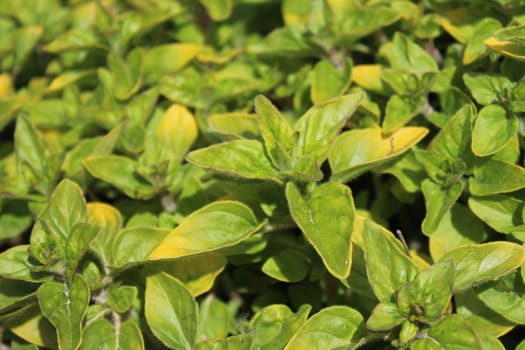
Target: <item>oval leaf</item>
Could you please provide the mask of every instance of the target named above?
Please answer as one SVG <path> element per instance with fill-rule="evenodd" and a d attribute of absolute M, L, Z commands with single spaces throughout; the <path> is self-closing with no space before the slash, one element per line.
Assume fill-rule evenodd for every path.
<path fill-rule="evenodd" d="M 189 153 L 186 159 L 191 163 L 201 167 L 212 169 L 212 170 L 230 175 L 253 179 L 271 180 L 280 183 L 278 171 L 274 168 L 271 162 L 267 157 L 263 144 L 255 140 L 236 140 L 234 141 L 218 144 Z"/>
<path fill-rule="evenodd" d="M 145 315 L 147 323 L 157 338 L 161 340 L 167 347 L 178 349 L 192 349 L 195 341 L 197 326 L 197 305 L 193 297 L 183 284 L 175 278 L 165 273 L 162 273 L 147 277 L 146 283 L 145 300 Z"/>
<path fill-rule="evenodd" d="M 308 110 L 294 125 L 294 129 L 298 134 L 298 138 L 294 153 L 297 158 L 305 155 L 310 156 L 320 165 L 325 160 L 333 141 L 347 120 L 355 111 L 363 99 L 363 94 L 359 92 L 332 99 L 317 105 Z"/>
<path fill-rule="evenodd" d="M 82 335 L 82 323 L 89 304 L 90 292 L 86 283 L 80 275 L 76 275 L 72 281 L 71 285 L 55 282 L 45 282 L 38 290 L 38 297 L 41 310 L 43 314 L 56 328 L 58 339 L 59 349 L 77 349 L 81 343 Z"/>
<path fill-rule="evenodd" d="M 348 181 L 368 170 L 381 165 L 387 161 L 405 152 L 420 141 L 428 133 L 428 129 L 420 127 L 405 127 L 400 129 L 389 135 L 383 135 L 381 129 L 377 128 L 356 129 L 345 132 L 338 137 L 335 142 L 329 156 L 329 161 L 333 172 L 332 179 L 339 181 Z"/>
<path fill-rule="evenodd" d="M 501 193 L 513 192 L 525 187 L 525 169 L 519 166 L 507 162 L 494 159 L 488 159 L 478 163 L 474 170 L 474 176 L 469 178 L 469 187 L 472 194 L 476 196 L 483 196 Z"/>
<path fill-rule="evenodd" d="M 452 250 L 444 254 L 439 261 L 444 261 L 451 258 L 456 264 L 456 271 L 455 290 L 464 290 L 476 284 L 487 281 L 496 279 L 520 267 L 525 260 L 525 248 L 517 244 L 506 242 L 490 242 L 490 243 L 474 245 L 465 245 Z"/>
<path fill-rule="evenodd" d="M 340 347 L 346 346 L 358 341 L 353 338 L 357 330 L 361 328 L 363 323 L 363 318 L 360 313 L 351 308 L 343 306 L 332 306 L 324 309 L 310 318 L 294 335 L 284 350 L 301 350 L 305 349 L 320 350 L 334 349 Z"/>
<path fill-rule="evenodd" d="M 320 256 L 329 272 L 339 279 L 345 278 L 350 274 L 352 249 L 351 240 L 355 211 L 352 195 L 349 187 L 336 183 L 327 183 L 316 188 L 304 199 L 294 183 L 289 182 L 286 187 L 286 196 L 292 217 Z"/>
<path fill-rule="evenodd" d="M 474 123 L 474 127 L 472 133 L 472 150 L 475 155 L 482 157 L 491 155 L 503 149 L 512 139 L 518 130 L 519 119 L 514 115 L 508 115 L 503 107 L 496 105 L 490 105 L 481 109 L 476 118 Z"/>
<path fill-rule="evenodd" d="M 156 249 L 152 251 L 148 258 L 149 260 L 170 259 L 198 254 L 233 245 L 247 238 L 261 228 L 264 223 L 258 224 L 253 212 L 245 205 L 239 202 L 229 201 L 218 201 L 210 204 L 194 212 L 183 220 L 174 230 L 169 233 Z"/>
<path fill-rule="evenodd" d="M 399 290 L 402 285 L 413 280 L 417 274 L 418 270 L 416 266 L 407 256 L 400 241 L 394 238 L 393 234 L 387 230 L 369 220 L 365 220 L 363 227 L 364 249 L 368 279 L 378 299 L 383 302 L 390 302 L 393 294 Z"/>

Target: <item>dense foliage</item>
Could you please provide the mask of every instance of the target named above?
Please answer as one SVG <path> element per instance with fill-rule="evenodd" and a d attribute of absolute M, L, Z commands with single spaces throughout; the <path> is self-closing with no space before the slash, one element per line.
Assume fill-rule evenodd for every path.
<path fill-rule="evenodd" d="M 0 343 L 14 350 L 46 348 L 57 349 L 320 349 L 525 349 L 520 337 L 525 321 L 525 174 L 523 151 L 525 132 L 525 0 L 0 0 Z"/>

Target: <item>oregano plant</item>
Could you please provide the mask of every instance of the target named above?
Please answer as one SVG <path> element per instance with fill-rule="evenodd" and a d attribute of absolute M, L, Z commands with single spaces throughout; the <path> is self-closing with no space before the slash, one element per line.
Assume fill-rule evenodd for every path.
<path fill-rule="evenodd" d="M 525 349 L 525 169 L 523 157 L 525 97 L 525 3 L 520 0 L 346 0 L 62 0 L 0 2 L 0 348 L 17 350 L 158 349 L 205 350 L 480 349 Z"/>

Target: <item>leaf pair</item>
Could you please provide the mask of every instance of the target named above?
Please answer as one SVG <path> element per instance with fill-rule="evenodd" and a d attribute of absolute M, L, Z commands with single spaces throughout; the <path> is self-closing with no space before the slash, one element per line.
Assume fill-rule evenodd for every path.
<path fill-rule="evenodd" d="M 361 94 L 355 93 L 333 99 L 313 107 L 298 120 L 293 128 L 269 101 L 261 96 L 256 97 L 255 104 L 258 117 L 259 128 L 264 144 L 256 140 L 238 140 L 211 146 L 207 148 L 191 152 L 186 159 L 199 166 L 211 169 L 223 173 L 246 178 L 270 180 L 280 183 L 288 177 L 298 180 L 318 181 L 323 177 L 319 167 L 326 158 L 332 142 L 346 121 L 355 110 L 362 99 Z"/>
<path fill-rule="evenodd" d="M 100 156 L 91 156 L 84 159 L 83 164 L 91 175 L 109 183 L 116 187 L 132 198 L 148 198 L 167 186 L 173 183 L 174 178 L 179 175 L 181 162 L 197 136 L 197 126 L 193 115 L 183 106 L 174 104 L 162 115 L 158 114 L 149 122 L 144 152 L 138 162 L 130 158 L 118 155 Z"/>

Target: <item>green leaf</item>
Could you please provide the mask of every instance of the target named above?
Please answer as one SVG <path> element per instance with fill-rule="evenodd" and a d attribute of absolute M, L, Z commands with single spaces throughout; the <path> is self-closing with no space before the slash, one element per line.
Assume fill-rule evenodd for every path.
<path fill-rule="evenodd" d="M 54 259 L 65 259 L 67 242 L 72 234 L 76 225 L 86 221 L 86 205 L 82 191 L 78 185 L 70 180 L 64 179 L 58 185 L 52 195 L 48 203 L 42 211 L 40 215 L 37 223 L 33 228 L 31 235 L 31 245 L 30 250 L 32 255 L 43 264 L 47 264 Z"/>
<path fill-rule="evenodd" d="M 435 264 L 423 270 L 416 276 L 414 280 L 402 286 L 397 296 L 397 302 L 399 313 L 407 318 L 411 316 L 416 320 L 427 323 L 435 321 L 444 315 L 450 304 L 453 292 L 454 285 L 455 269 L 454 263 L 450 260 L 446 260 Z"/>
<path fill-rule="evenodd" d="M 29 343 L 48 348 L 54 349 L 58 348 L 55 328 L 53 326 L 42 314 L 40 309 L 38 303 L 32 303 L 9 315 L 5 318 L 2 318 L 2 324 L 9 328 L 10 332 L 15 334 Z"/>
<path fill-rule="evenodd" d="M 83 223 L 77 223 L 72 229 L 65 245 L 66 270 L 65 272 L 69 282 L 71 281 L 77 269 L 78 264 L 88 249 L 91 242 L 96 236 L 100 232 L 100 228 L 96 225 Z"/>
<path fill-rule="evenodd" d="M 223 256 L 213 252 L 207 252 L 207 253 L 183 257 L 173 261 L 163 262 L 158 268 L 181 281 L 194 297 L 196 297 L 208 291 L 212 288 L 216 278 L 224 269 L 227 263 L 227 259 Z"/>
<path fill-rule="evenodd" d="M 363 317 L 355 310 L 351 308 L 343 306 L 331 306 L 324 309 L 310 318 L 294 335 L 286 346 L 284 350 L 300 350 L 304 349 L 321 350 L 333 349 L 351 344 L 358 341 L 354 337 L 357 331 L 363 327 Z"/>
<path fill-rule="evenodd" d="M 394 36 L 393 41 L 382 46 L 381 53 L 385 55 L 389 61 L 392 68 L 399 70 L 416 74 L 422 74 L 428 72 L 437 72 L 438 68 L 437 63 L 429 53 L 418 45 L 409 39 L 406 35 L 397 32 Z"/>
<path fill-rule="evenodd" d="M 45 282 L 38 290 L 38 294 L 39 304 L 43 314 L 56 328 L 58 339 L 59 349 L 77 349 L 80 345 L 82 337 L 82 323 L 89 304 L 90 292 L 86 283 L 80 275 L 76 275 L 72 280 L 70 285 L 64 283 L 54 282 Z"/>
<path fill-rule="evenodd" d="M 473 161 L 473 155 L 471 149 L 472 127 L 472 121 L 474 117 L 474 111 L 472 105 L 464 105 L 452 116 L 438 134 L 433 139 L 430 145 L 430 150 L 443 155 L 451 159 L 461 159 L 467 164 L 467 168 L 469 168 Z"/>
<path fill-rule="evenodd" d="M 45 182 L 52 176 L 45 143 L 42 137 L 38 132 L 33 124 L 26 117 L 18 117 L 14 134 L 15 149 L 18 166 L 18 171 L 27 183 L 31 185 L 35 181 L 44 182 L 44 185 L 49 185 Z M 38 180 L 29 179 L 25 169 L 29 169 L 29 173 Z M 49 188 L 44 188 L 40 189 L 44 194 L 48 194 Z"/>
<path fill-rule="evenodd" d="M 118 331 L 107 319 L 99 319 L 92 322 L 83 329 L 83 338 L 80 350 L 99 349 L 118 349 L 141 350 L 145 349 L 142 333 L 134 323 L 128 321 L 121 323 Z"/>
<path fill-rule="evenodd" d="M 370 316 L 366 322 L 366 327 L 373 331 L 386 331 L 390 330 L 399 325 L 405 320 L 405 316 L 401 315 L 396 304 L 389 302 L 381 302 L 374 307 Z"/>
<path fill-rule="evenodd" d="M 309 260 L 307 256 L 298 250 L 292 249 L 285 249 L 277 254 L 272 256 L 265 261 L 261 268 L 262 272 L 275 279 L 285 282 L 297 282 L 303 280 L 307 275 L 309 267 Z"/>
<path fill-rule="evenodd" d="M 168 234 L 160 244 L 149 255 L 148 260 L 169 259 L 177 258 L 207 252 L 234 245 L 249 237 L 260 229 L 265 223 L 258 224 L 256 218 L 250 208 L 240 202 L 230 201 L 219 201 L 210 204 L 194 212 L 183 220 L 175 229 Z"/>
<path fill-rule="evenodd" d="M 519 120 L 514 114 L 508 115 L 503 107 L 496 105 L 488 105 L 480 110 L 474 122 L 474 126 L 472 132 L 472 152 L 477 156 L 483 157 L 491 155 L 503 149 L 512 139 L 518 130 Z"/>
<path fill-rule="evenodd" d="M 484 40 L 488 39 L 490 37 L 497 31 L 501 29 L 502 27 L 501 23 L 497 20 L 489 17 L 481 19 L 476 25 L 471 36 L 467 42 L 465 49 L 463 53 L 463 64 L 470 64 L 477 60 L 486 54 L 489 48 L 484 44 Z"/>
<path fill-rule="evenodd" d="M 345 59 L 344 66 L 337 67 L 328 60 L 322 60 L 317 63 L 314 69 L 310 94 L 311 99 L 314 104 L 318 104 L 343 94 L 350 84 L 352 62 L 348 59 Z"/>
<path fill-rule="evenodd" d="M 428 129 L 419 127 L 407 127 L 399 129 L 390 135 L 383 135 L 381 129 L 377 128 L 354 129 L 343 133 L 336 139 L 329 156 L 329 162 L 333 172 L 332 179 L 338 181 L 348 181 L 368 170 L 379 166 L 409 150 L 413 146 L 423 139 L 428 132 Z"/>
<path fill-rule="evenodd" d="M 482 105 L 488 105 L 492 103 L 504 100 L 507 94 L 511 91 L 515 84 L 509 79 L 503 75 L 482 73 L 466 73 L 463 75 L 463 79 L 475 100 Z"/>
<path fill-rule="evenodd" d="M 211 18 L 215 21 L 223 21 L 229 18 L 231 14 L 233 7 L 233 0 L 200 0 L 200 2 L 206 9 Z"/>
<path fill-rule="evenodd" d="M 474 169 L 474 176 L 469 178 L 469 187 L 472 194 L 476 196 L 483 196 L 511 192 L 518 190 L 525 187 L 525 169 L 519 166 L 503 161 L 492 159 L 487 159 L 478 163 Z"/>
<path fill-rule="evenodd" d="M 146 281 L 145 302 L 145 315 L 147 323 L 157 338 L 161 340 L 165 345 L 171 348 L 182 349 L 192 349 L 195 342 L 197 327 L 197 305 L 193 297 L 183 284 L 175 278 L 165 273 L 148 276 Z"/>
<path fill-rule="evenodd" d="M 89 248 L 100 258 L 102 263 L 106 266 L 112 265 L 112 251 L 113 243 L 120 229 L 121 231 L 123 219 L 119 211 L 114 207 L 108 204 L 100 202 L 92 202 L 87 204 L 87 214 L 88 222 L 96 225 L 100 228 L 100 232 L 92 241 Z"/>
<path fill-rule="evenodd" d="M 165 161 L 168 161 L 175 165 L 179 165 L 197 137 L 198 131 L 197 124 L 195 118 L 192 114 L 185 106 L 177 104 L 172 104 L 165 113 L 154 119 L 149 123 L 146 137 L 145 150 L 141 158 L 141 163 L 152 164 L 160 164 Z"/>
<path fill-rule="evenodd" d="M 462 245 L 481 243 L 485 241 L 489 236 L 488 230 L 484 223 L 475 216 L 469 208 L 457 202 L 442 218 L 437 228 L 429 238 L 429 247 L 432 260 L 437 261 L 444 254 L 448 251 Z"/>
<path fill-rule="evenodd" d="M 122 285 L 114 288 L 110 288 L 107 298 L 107 305 L 119 313 L 124 313 L 128 311 L 132 306 L 137 296 L 138 292 L 137 288 L 133 286 L 126 285 Z"/>
<path fill-rule="evenodd" d="M 492 242 L 488 243 L 475 245 L 465 245 L 449 251 L 440 258 L 440 261 L 445 261 L 452 258 L 456 265 L 456 271 L 455 290 L 464 290 L 476 284 L 487 281 L 496 279 L 507 274 L 520 267 L 525 259 L 525 250 L 522 246 L 509 242 Z"/>
<path fill-rule="evenodd" d="M 249 324 L 249 328 L 253 333 L 253 338 L 251 348 L 265 350 L 282 349 L 289 341 L 292 336 L 303 326 L 307 319 L 311 308 L 309 305 L 302 305 L 295 315 L 286 305 L 274 304 L 264 308 L 253 317 Z"/>
<path fill-rule="evenodd" d="M 198 335 L 197 337 L 198 341 L 204 341 L 210 339 L 223 339 L 227 337 L 232 326 L 235 309 L 230 306 L 237 303 L 234 301 L 227 304 L 222 301 L 212 294 L 211 294 L 204 298 L 199 305 L 198 330 Z"/>
<path fill-rule="evenodd" d="M 363 94 L 359 92 L 332 99 L 317 105 L 308 110 L 294 125 L 294 131 L 298 133 L 298 138 L 294 153 L 296 159 L 306 155 L 312 157 L 320 166 L 326 158 L 329 150 L 335 138 L 348 119 L 355 111 L 363 99 Z"/>
<path fill-rule="evenodd" d="M 508 332 L 515 327 L 515 323 L 511 322 L 489 308 L 479 299 L 473 289 L 469 289 L 463 292 L 456 292 L 454 297 L 457 313 L 467 321 L 476 329 L 478 333 L 486 334 L 499 337 Z"/>
<path fill-rule="evenodd" d="M 411 96 L 407 97 L 402 97 L 398 95 L 392 95 L 388 100 L 385 111 L 385 115 L 382 126 L 383 132 L 386 134 L 390 134 L 410 121 L 418 112 L 423 102 L 422 98 L 415 98 Z"/>
<path fill-rule="evenodd" d="M 142 82 L 142 53 L 139 49 L 131 51 L 127 56 L 126 59 L 113 52 L 108 55 L 108 66 L 112 73 L 115 84 L 115 97 L 120 100 L 127 100 L 140 89 Z"/>
<path fill-rule="evenodd" d="M 251 350 L 251 336 L 248 334 L 241 334 L 239 335 L 230 336 L 224 339 L 214 339 L 207 341 L 201 342 L 196 345 L 196 350 L 226 350 L 230 349 L 241 350 Z"/>
<path fill-rule="evenodd" d="M 525 286 L 518 271 L 503 277 L 500 281 L 489 282 L 476 289 L 476 293 L 479 299 L 487 306 L 494 311 L 501 315 L 508 320 L 518 324 L 525 324 Z"/>
<path fill-rule="evenodd" d="M 100 49 L 104 50 L 107 49 L 106 43 L 102 36 L 101 36 L 92 29 L 88 28 L 75 28 L 64 33 L 43 47 L 46 52 L 53 53 L 59 53 L 65 51 L 84 49 Z"/>
<path fill-rule="evenodd" d="M 167 237 L 171 230 L 167 229 L 142 227 L 132 227 L 120 231 L 116 237 L 112 249 L 113 263 L 118 267 L 140 263 L 146 261 L 151 252 Z"/>
<path fill-rule="evenodd" d="M 391 302 L 394 294 L 400 289 L 402 285 L 413 280 L 416 276 L 418 271 L 416 265 L 408 258 L 400 241 L 394 238 L 393 234 L 387 230 L 369 220 L 365 220 L 363 228 L 364 249 L 368 279 L 378 299 L 383 302 Z"/>
<path fill-rule="evenodd" d="M 466 165 L 461 159 L 450 159 L 443 155 L 429 151 L 420 150 L 416 150 L 415 153 L 417 159 L 424 168 L 427 173 L 429 178 L 436 183 L 440 184 L 444 187 L 449 187 L 453 184 L 461 180 L 466 171 Z"/>
<path fill-rule="evenodd" d="M 295 139 L 293 135 L 293 130 L 288 122 L 268 99 L 261 95 L 255 97 L 255 106 L 257 114 L 260 131 L 263 138 L 266 150 L 269 157 L 272 161 L 275 167 L 282 169 L 287 169 L 290 165 Z"/>
<path fill-rule="evenodd" d="M 186 43 L 177 43 L 173 44 L 157 45 L 145 52 L 143 60 L 143 68 L 145 79 L 148 82 L 156 81 L 167 75 L 173 74 L 191 62 L 201 50 L 201 45 Z"/>
<path fill-rule="evenodd" d="M 497 194 L 481 197 L 471 196 L 468 201 L 468 205 L 472 212 L 492 228 L 497 231 L 503 233 L 510 233 L 516 231 L 525 231 L 525 223 L 522 216 L 522 213 L 524 209 L 524 203 L 522 199 L 517 198 L 506 195 Z"/>
<path fill-rule="evenodd" d="M 124 51 L 131 39 L 136 38 L 146 33 L 163 22 L 180 13 L 184 8 L 178 4 L 172 4 L 167 8 L 155 8 L 154 10 L 146 11 L 128 11 L 121 17 L 122 23 L 119 28 L 119 36 L 117 44 L 122 51 Z"/>
<path fill-rule="evenodd" d="M 44 273 L 32 272 L 40 266 L 36 265 L 35 264 L 28 251 L 29 245 L 17 245 L 3 251 L 0 255 L 0 276 L 3 278 L 20 280 L 30 282 L 42 282 L 50 279 L 51 277 Z"/>
<path fill-rule="evenodd" d="M 36 291 L 39 286 L 34 283 L 30 283 L 23 281 L 1 278 L 0 281 L 0 319 L 4 319 L 4 316 L 18 311 L 29 304 L 34 304 L 36 297 Z"/>
<path fill-rule="evenodd" d="M 352 248 L 351 241 L 355 211 L 352 194 L 349 188 L 341 184 L 330 182 L 317 187 L 306 197 L 303 197 L 294 183 L 289 182 L 286 187 L 286 196 L 292 217 L 306 237 L 318 253 L 329 272 L 336 277 L 342 279 L 347 277 L 350 273 Z"/>
<path fill-rule="evenodd" d="M 412 343 L 411 348 L 416 350 L 433 349 L 446 349 L 455 350 L 474 349 L 483 350 L 479 336 L 469 323 L 460 316 L 456 315 L 452 315 L 443 319 L 429 329 L 427 337 L 431 339 L 419 339 Z"/>
<path fill-rule="evenodd" d="M 344 2 L 338 1 L 330 1 L 329 5 L 335 18 L 333 27 L 340 41 L 345 42 L 353 42 L 397 21 L 400 17 L 397 12 L 389 8 L 382 6 L 362 6 L 357 7 L 352 4 L 346 7 Z"/>
<path fill-rule="evenodd" d="M 483 43 L 493 50 L 497 52 L 501 53 L 514 59 L 521 60 L 525 60 L 525 49 L 523 41 L 524 31 L 525 25 L 521 24 L 521 25 L 512 26 L 502 29 L 498 31 L 491 37 L 485 40 Z"/>
<path fill-rule="evenodd" d="M 258 137 L 259 133 L 258 119 L 256 115 L 245 113 L 238 113 L 234 112 L 232 113 L 228 113 L 212 114 L 207 118 L 209 127 L 207 131 L 220 135 L 221 139 L 230 140 L 240 138 L 256 139 Z"/>
<path fill-rule="evenodd" d="M 421 189 L 425 200 L 426 214 L 422 224 L 422 230 L 426 235 L 430 235 L 436 231 L 443 217 L 457 201 L 463 190 L 463 182 L 459 181 L 452 184 L 448 187 L 444 187 L 436 183 L 429 179 L 425 179 L 422 183 Z"/>
<path fill-rule="evenodd" d="M 152 185 L 143 178 L 136 172 L 137 162 L 129 158 L 115 155 L 105 155 L 103 156 L 91 156 L 84 159 L 83 164 L 84 166 L 92 176 L 108 183 L 116 187 L 128 196 L 132 198 L 149 198 L 154 192 Z"/>
<path fill-rule="evenodd" d="M 33 222 L 33 218 L 30 214 L 24 201 L 14 200 L 4 200 L 0 200 L 2 202 L 2 206 L 0 218 L 0 242 L 6 241 L 20 235 L 28 229 Z"/>
<path fill-rule="evenodd" d="M 212 170 L 230 175 L 253 179 L 271 180 L 280 183 L 279 174 L 266 155 L 263 144 L 255 140 L 237 140 L 215 145 L 194 151 L 188 154 L 186 158 L 189 162 L 201 167 L 212 169 Z"/>

